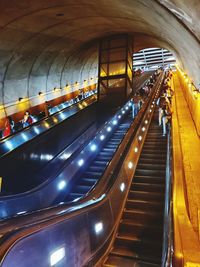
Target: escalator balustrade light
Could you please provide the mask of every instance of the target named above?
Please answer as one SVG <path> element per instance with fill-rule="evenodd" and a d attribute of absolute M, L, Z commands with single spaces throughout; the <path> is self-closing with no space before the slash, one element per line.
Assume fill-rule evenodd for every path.
<path fill-rule="evenodd" d="M 71 155 L 71 153 L 65 153 L 63 154 L 59 157 L 59 158 L 63 160 L 67 160 Z"/>
<path fill-rule="evenodd" d="M 133 168 L 133 162 L 130 161 L 128 164 L 128 168 L 131 169 Z"/>
<path fill-rule="evenodd" d="M 80 167 L 84 164 L 84 160 L 82 159 L 81 158 L 78 162 L 78 164 Z"/>
<path fill-rule="evenodd" d="M 66 182 L 67 181 L 63 180 L 59 182 L 58 185 L 58 189 L 61 190 L 65 188 L 66 186 Z"/>
<path fill-rule="evenodd" d="M 103 223 L 101 222 L 97 223 L 96 222 L 94 229 L 95 227 L 95 230 L 96 234 L 100 234 L 98 233 L 102 232 L 103 228 Z"/>
<path fill-rule="evenodd" d="M 119 120 L 121 117 L 121 115 L 118 115 Z"/>
<path fill-rule="evenodd" d="M 142 128 L 143 133 L 146 129 L 145 127 L 142 127 Z"/>
<path fill-rule="evenodd" d="M 152 109 L 150 109 L 149 111 L 151 114 L 152 110 Z"/>
<path fill-rule="evenodd" d="M 44 126 L 47 128 L 49 128 L 50 125 L 46 122 L 45 121 Z"/>
<path fill-rule="evenodd" d="M 142 136 L 140 136 L 137 138 L 141 141 L 142 140 Z"/>
<path fill-rule="evenodd" d="M 155 101 L 153 101 L 152 104 L 155 104 Z"/>
<path fill-rule="evenodd" d="M 21 215 L 26 213 L 28 211 L 21 211 L 17 213 L 17 215 Z"/>
<path fill-rule="evenodd" d="M 113 120 L 112 124 L 115 125 L 117 124 L 117 120 Z"/>
<path fill-rule="evenodd" d="M 102 136 L 101 134 L 100 139 L 102 142 L 105 138 L 105 136 L 103 135 Z"/>
<path fill-rule="evenodd" d="M 53 120 L 54 123 L 57 123 L 58 121 L 58 119 L 54 117 Z"/>
<path fill-rule="evenodd" d="M 130 101 L 129 103 L 129 107 L 132 105 Z"/>
<path fill-rule="evenodd" d="M 107 131 L 109 132 L 113 129 L 110 127 L 111 126 L 107 127 Z"/>
<path fill-rule="evenodd" d="M 95 144 L 92 144 L 90 148 L 91 151 L 95 151 L 97 147 Z"/>
<path fill-rule="evenodd" d="M 28 136 L 24 133 L 21 133 L 22 138 L 26 141 L 28 140 Z"/>
<path fill-rule="evenodd" d="M 126 111 L 122 110 L 122 114 L 126 113 L 124 112 Z"/>
<path fill-rule="evenodd" d="M 60 117 L 63 119 L 65 119 L 65 115 L 62 113 L 60 113 Z"/>
<path fill-rule="evenodd" d="M 136 146 L 134 149 L 135 154 L 136 153 L 138 152 L 138 148 Z"/>
<path fill-rule="evenodd" d="M 126 106 L 126 110 L 130 109 L 128 108 L 130 107 Z"/>
<path fill-rule="evenodd" d="M 153 108 L 153 105 L 151 105 L 151 108 Z"/>
<path fill-rule="evenodd" d="M 35 125 L 33 129 L 36 134 L 40 134 L 40 131 L 39 130 Z"/>
<path fill-rule="evenodd" d="M 148 120 L 145 120 L 145 124 L 148 124 Z"/>
<path fill-rule="evenodd" d="M 66 248 L 62 247 L 60 248 L 51 254 L 50 259 L 50 266 L 54 266 L 59 262 L 65 257 L 65 249 Z"/>
<path fill-rule="evenodd" d="M 125 183 L 121 183 L 120 188 L 121 192 L 123 192 L 125 188 Z"/>

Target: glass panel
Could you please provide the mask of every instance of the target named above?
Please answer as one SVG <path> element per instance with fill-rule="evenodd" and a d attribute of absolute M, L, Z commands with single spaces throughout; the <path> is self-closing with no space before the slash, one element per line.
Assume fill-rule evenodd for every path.
<path fill-rule="evenodd" d="M 109 64 L 109 75 L 114 75 L 125 74 L 125 62 L 116 62 L 118 63 L 113 63 Z"/>
<path fill-rule="evenodd" d="M 122 48 L 118 48 L 118 49 L 111 50 L 110 53 L 110 57 L 109 61 L 111 62 L 115 61 L 113 62 L 119 61 L 126 60 L 126 51 L 123 47 L 123 50 Z"/>

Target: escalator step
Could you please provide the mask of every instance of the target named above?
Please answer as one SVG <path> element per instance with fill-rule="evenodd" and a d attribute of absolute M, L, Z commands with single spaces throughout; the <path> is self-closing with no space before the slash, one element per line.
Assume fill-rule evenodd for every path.
<path fill-rule="evenodd" d="M 138 223 L 146 225 L 151 225 L 153 226 L 158 225 L 160 226 L 162 224 L 163 220 L 163 214 L 162 212 L 146 211 L 135 209 L 130 209 L 132 210 L 126 209 L 125 208 L 122 219 L 127 219 L 131 220 L 135 223 Z"/>
<path fill-rule="evenodd" d="M 138 169 L 153 170 L 165 171 L 166 169 L 166 165 L 164 164 L 153 164 L 145 163 L 147 164 L 138 163 L 137 167 Z"/>
<path fill-rule="evenodd" d="M 103 160 L 100 160 L 98 156 L 98 160 L 96 159 L 93 163 L 94 165 L 99 166 L 106 166 L 108 162 Z"/>
<path fill-rule="evenodd" d="M 142 240 L 139 238 L 135 237 L 129 238 L 131 237 L 121 236 L 117 236 L 116 240 L 115 241 L 115 248 L 120 249 L 127 253 L 127 252 L 132 253 L 132 257 L 141 259 L 146 260 L 150 260 L 156 262 L 154 263 L 159 263 L 161 259 L 160 255 L 161 255 L 162 248 L 160 246 L 159 242 L 148 242 L 148 240 Z M 130 257 L 130 254 L 126 254 L 127 256 L 129 255 Z M 137 254 L 137 258 L 136 256 Z"/>
<path fill-rule="evenodd" d="M 166 164 L 166 160 L 161 158 L 162 159 L 156 158 L 158 159 L 153 159 L 146 157 L 147 158 L 143 157 L 141 159 L 141 156 L 138 162 L 138 164 L 159 164 L 164 165 Z"/>
<path fill-rule="evenodd" d="M 97 179 L 87 178 L 82 178 L 80 182 L 80 185 L 93 186 L 98 180 Z"/>
<path fill-rule="evenodd" d="M 127 250 L 113 249 L 113 250 L 109 256 L 106 261 L 103 265 L 105 267 L 160 267 L 160 264 L 146 263 L 140 260 L 137 260 L 138 256 L 137 254 L 131 251 L 128 253 L 129 251 Z"/>
<path fill-rule="evenodd" d="M 165 189 L 165 186 L 163 185 L 157 184 L 139 183 L 133 182 L 131 186 L 131 190 L 138 191 L 142 191 L 151 193 L 153 192 L 164 193 Z"/>
<path fill-rule="evenodd" d="M 163 210 L 163 203 L 159 202 L 152 201 L 138 200 L 138 199 L 136 200 L 128 199 L 126 203 L 126 204 L 125 208 L 129 210 L 133 209 L 134 210 L 140 210 L 147 211 L 151 210 L 155 212 L 157 211 L 160 212 Z"/>
<path fill-rule="evenodd" d="M 164 177 L 147 176 L 145 176 L 135 175 L 133 181 L 133 182 L 144 183 L 159 184 L 165 184 L 165 180 Z"/>
<path fill-rule="evenodd" d="M 86 171 L 84 174 L 84 176 L 91 177 L 92 178 L 96 178 L 94 177 L 98 178 L 103 174 L 100 172 L 95 171 L 97 172 L 94 171 Z"/>
<path fill-rule="evenodd" d="M 104 166 L 98 166 L 100 165 L 97 166 L 93 164 L 93 165 L 90 166 L 87 170 L 87 171 L 94 172 L 103 172 L 105 168 L 105 164 Z"/>
<path fill-rule="evenodd" d="M 140 237 L 141 238 L 147 237 L 149 240 L 149 238 L 154 239 L 161 241 L 162 237 L 162 232 L 163 228 L 156 225 L 157 226 L 151 225 L 147 225 L 139 223 L 133 223 L 132 221 L 128 220 L 123 220 L 120 224 L 119 231 L 119 235 L 124 235 L 128 233 L 128 236 L 130 233 L 130 236 L 135 234 L 135 235 Z"/>
<path fill-rule="evenodd" d="M 143 200 L 152 201 L 162 201 L 164 197 L 164 193 L 153 192 L 149 193 L 150 192 L 140 191 L 130 190 L 129 195 L 128 193 L 128 198 L 131 199 Z"/>
<path fill-rule="evenodd" d="M 84 194 L 88 192 L 91 188 L 91 186 L 85 185 L 79 184 L 81 185 L 76 185 L 74 189 L 73 188 L 73 192 L 78 193 Z"/>
<path fill-rule="evenodd" d="M 136 169 L 136 170 L 135 174 L 137 175 L 141 175 L 145 176 L 145 175 L 149 176 L 149 175 L 153 176 L 152 175 L 156 177 L 165 177 L 165 170 L 157 170 L 141 169 Z"/>

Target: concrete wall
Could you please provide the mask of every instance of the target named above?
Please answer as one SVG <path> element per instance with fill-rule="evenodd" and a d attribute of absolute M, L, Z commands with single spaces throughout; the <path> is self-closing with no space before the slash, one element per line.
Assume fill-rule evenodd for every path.
<path fill-rule="evenodd" d="M 198 135 L 200 136 L 200 92 L 197 91 L 195 86 L 192 83 L 190 78 L 179 68 L 178 69 L 178 76 L 181 83 L 182 89 L 184 93 L 184 96 L 186 100 L 192 117 L 195 124 Z"/>

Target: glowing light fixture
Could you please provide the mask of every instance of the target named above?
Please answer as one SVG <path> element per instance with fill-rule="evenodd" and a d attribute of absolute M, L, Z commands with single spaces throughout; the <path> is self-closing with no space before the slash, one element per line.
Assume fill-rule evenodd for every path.
<path fill-rule="evenodd" d="M 142 127 L 142 128 L 143 133 L 146 129 L 145 127 Z"/>
<path fill-rule="evenodd" d="M 121 183 L 120 188 L 121 192 L 123 192 L 125 188 L 125 183 Z"/>
<path fill-rule="evenodd" d="M 78 164 L 80 167 L 84 164 L 84 160 L 82 159 L 81 158 L 78 162 Z"/>
<path fill-rule="evenodd" d="M 90 148 L 91 151 L 95 151 L 97 147 L 95 144 L 92 144 Z"/>
<path fill-rule="evenodd" d="M 101 141 L 105 139 L 105 136 L 103 135 L 101 135 L 100 138 Z"/>
<path fill-rule="evenodd" d="M 50 259 L 50 266 L 54 266 L 65 257 L 65 249 L 66 248 L 62 247 L 56 250 L 56 251 L 51 254 Z"/>
<path fill-rule="evenodd" d="M 145 124 L 148 124 L 148 120 L 145 120 Z"/>
<path fill-rule="evenodd" d="M 135 154 L 136 153 L 138 152 L 138 148 L 136 146 L 134 149 Z"/>
<path fill-rule="evenodd" d="M 131 169 L 133 168 L 133 162 L 130 161 L 128 164 L 128 168 Z"/>
<path fill-rule="evenodd" d="M 100 234 L 98 233 L 102 232 L 103 228 L 103 223 L 101 222 L 97 222 L 99 223 L 96 223 L 94 227 L 95 229 L 96 234 Z"/>
<path fill-rule="evenodd" d="M 141 141 L 142 140 L 142 136 L 141 135 L 137 138 Z"/>
<path fill-rule="evenodd" d="M 121 115 L 118 115 L 119 120 L 121 117 Z"/>
<path fill-rule="evenodd" d="M 115 125 L 117 124 L 117 120 L 113 120 L 112 124 Z"/>
<path fill-rule="evenodd" d="M 60 181 L 58 185 L 58 189 L 61 190 L 65 188 L 66 186 L 66 182 L 67 181 L 63 180 L 61 181 Z"/>
<path fill-rule="evenodd" d="M 110 127 L 111 126 L 107 127 L 107 131 L 109 132 L 113 129 Z"/>

